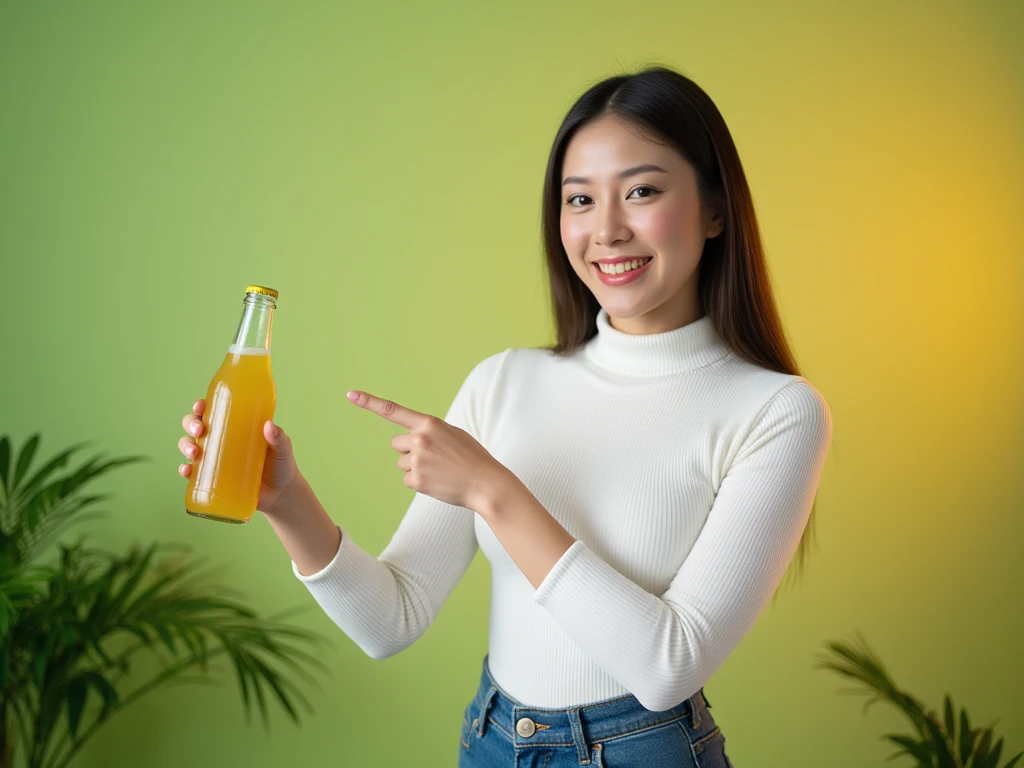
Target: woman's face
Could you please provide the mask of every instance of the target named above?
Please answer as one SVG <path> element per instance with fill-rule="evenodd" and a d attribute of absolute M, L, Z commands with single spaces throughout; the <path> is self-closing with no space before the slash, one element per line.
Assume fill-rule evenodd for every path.
<path fill-rule="evenodd" d="M 563 162 L 560 226 L 562 243 L 573 269 L 607 311 L 613 327 L 626 333 L 643 334 L 672 330 L 702 317 L 697 294 L 698 265 L 706 238 L 718 236 L 724 226 L 718 214 L 703 218 L 694 169 L 676 150 L 640 136 L 636 129 L 620 117 L 607 115 L 580 128 L 567 145 Z M 627 271 L 614 275 L 601 275 L 599 264 L 621 262 L 626 256 L 644 263 L 633 277 Z"/>

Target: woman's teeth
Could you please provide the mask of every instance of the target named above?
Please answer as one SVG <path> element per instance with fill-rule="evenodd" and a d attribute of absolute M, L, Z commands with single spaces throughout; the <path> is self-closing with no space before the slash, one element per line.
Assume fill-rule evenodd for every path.
<path fill-rule="evenodd" d="M 607 274 L 619 274 L 630 271 L 646 264 L 649 258 L 645 258 L 626 262 L 622 262 L 615 264 L 611 264 L 597 263 L 600 270 Z"/>

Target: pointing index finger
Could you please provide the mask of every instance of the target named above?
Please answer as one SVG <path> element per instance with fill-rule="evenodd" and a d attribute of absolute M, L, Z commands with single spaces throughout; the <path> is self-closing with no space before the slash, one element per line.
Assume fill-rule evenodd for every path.
<path fill-rule="evenodd" d="M 348 393 L 349 399 L 358 406 L 371 411 L 394 423 L 411 430 L 421 426 L 427 418 L 427 415 L 400 405 L 390 400 L 382 399 L 364 392 L 353 390 Z"/>

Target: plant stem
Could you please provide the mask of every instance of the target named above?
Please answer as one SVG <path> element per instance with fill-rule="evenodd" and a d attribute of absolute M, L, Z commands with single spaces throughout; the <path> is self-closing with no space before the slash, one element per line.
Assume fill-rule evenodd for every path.
<path fill-rule="evenodd" d="M 121 710 L 127 705 L 194 665 L 198 664 L 198 658 L 190 657 L 168 668 L 163 672 L 122 699 L 113 707 L 106 710 L 105 714 L 101 714 L 70 746 L 69 751 L 59 759 L 55 759 L 50 768 L 65 768 L 73 757 L 100 726 L 106 722 L 112 715 Z M 209 659 L 228 652 L 223 647 L 207 653 L 206 658 Z"/>
<path fill-rule="evenodd" d="M 5 705 L 0 704 L 0 768 L 13 768 L 13 763 L 12 744 L 9 739 L 9 735 L 7 725 L 7 710 Z"/>

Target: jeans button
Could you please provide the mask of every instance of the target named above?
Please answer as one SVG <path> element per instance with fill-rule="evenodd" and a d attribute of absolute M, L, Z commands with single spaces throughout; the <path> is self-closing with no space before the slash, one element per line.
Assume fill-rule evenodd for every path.
<path fill-rule="evenodd" d="M 516 730 L 519 735 L 525 738 L 531 737 L 536 731 L 536 726 L 533 720 L 529 718 L 520 718 L 516 725 Z"/>

